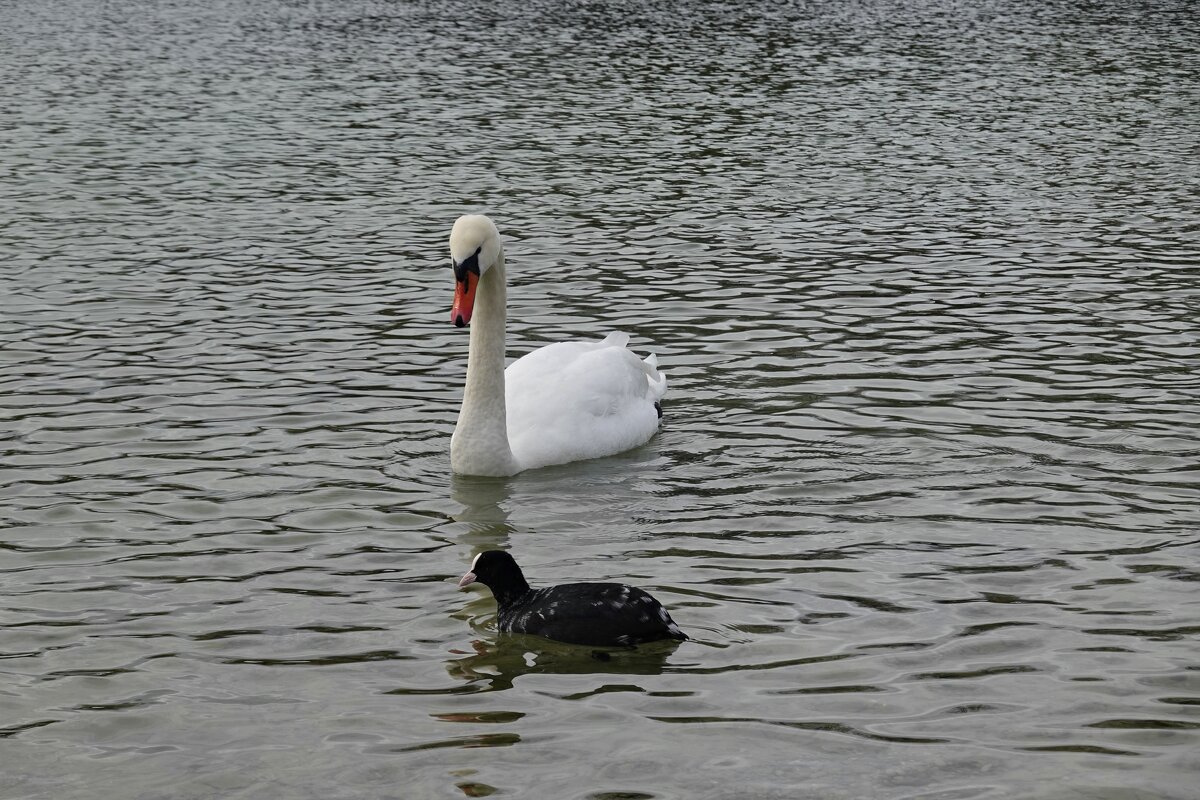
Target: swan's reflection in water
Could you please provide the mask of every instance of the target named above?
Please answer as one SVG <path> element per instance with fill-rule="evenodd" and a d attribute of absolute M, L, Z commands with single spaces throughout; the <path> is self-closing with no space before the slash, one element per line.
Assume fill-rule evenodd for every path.
<path fill-rule="evenodd" d="M 452 515 L 456 521 L 468 524 L 468 530 L 458 538 L 471 558 L 475 553 L 489 549 L 508 549 L 509 536 L 516 530 L 509 522 L 510 513 L 505 507 L 512 494 L 509 479 L 465 476 L 455 474 L 451 476 L 450 498 L 463 507 L 460 511 Z"/>
<path fill-rule="evenodd" d="M 452 678 L 478 684 L 478 691 L 493 691 L 511 688 L 516 678 L 532 674 L 662 675 L 680 642 L 670 640 L 640 645 L 635 648 L 601 648 L 559 643 L 539 637 L 519 634 L 499 634 L 493 639 L 477 639 L 472 642 L 473 653 L 459 653 L 459 657 L 446 661 L 446 668 Z"/>
<path fill-rule="evenodd" d="M 560 535 L 593 530 L 597 519 L 607 517 L 609 526 L 613 526 L 612 509 L 621 509 L 632 529 L 641 520 L 653 517 L 660 507 L 662 494 L 667 490 L 669 459 L 657 453 L 657 439 L 646 446 L 616 456 L 533 470 L 506 478 L 473 477 L 454 474 L 450 475 L 449 498 L 461 507 L 450 514 L 455 521 L 470 525 L 469 536 L 459 538 L 462 544 L 487 549 L 505 549 L 509 546 L 508 535 L 516 529 L 524 533 Z M 619 547 L 629 543 L 626 537 L 617 537 Z M 547 537 L 528 544 L 551 542 Z"/>

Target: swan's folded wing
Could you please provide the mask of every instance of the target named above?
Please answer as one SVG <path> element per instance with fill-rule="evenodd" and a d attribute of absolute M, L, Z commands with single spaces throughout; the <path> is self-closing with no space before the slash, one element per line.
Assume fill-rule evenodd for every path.
<path fill-rule="evenodd" d="M 665 380 L 652 363 L 644 362 L 623 346 L 629 337 L 616 333 L 602 341 L 557 343 L 538 349 L 511 364 L 505 372 L 508 433 L 513 454 L 524 469 L 614 454 L 645 443 L 658 428 L 658 414 L 653 405 L 665 389 Z"/>

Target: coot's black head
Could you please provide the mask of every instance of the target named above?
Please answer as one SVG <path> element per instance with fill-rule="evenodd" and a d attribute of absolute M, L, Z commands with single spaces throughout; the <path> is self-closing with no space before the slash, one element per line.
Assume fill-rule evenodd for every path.
<path fill-rule="evenodd" d="M 468 572 L 462 576 L 458 584 L 460 589 L 477 582 L 487 586 L 498 599 L 520 594 L 529 590 L 529 586 L 525 579 L 521 570 L 511 555 L 506 551 L 493 550 L 479 553 L 475 558 Z"/>

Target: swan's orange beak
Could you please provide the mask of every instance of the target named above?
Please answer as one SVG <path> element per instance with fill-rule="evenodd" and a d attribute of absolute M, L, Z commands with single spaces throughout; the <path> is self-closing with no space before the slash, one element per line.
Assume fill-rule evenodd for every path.
<path fill-rule="evenodd" d="M 455 326 L 461 328 L 468 324 L 471 318 L 479 276 L 472 272 L 466 272 L 462 281 L 457 281 L 455 291 L 451 313 L 451 320 Z"/>

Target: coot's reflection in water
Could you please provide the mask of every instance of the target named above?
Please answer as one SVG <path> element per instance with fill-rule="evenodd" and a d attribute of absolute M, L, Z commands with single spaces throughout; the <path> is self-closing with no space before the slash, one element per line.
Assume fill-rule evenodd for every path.
<path fill-rule="evenodd" d="M 480 692 L 511 688 L 514 681 L 522 676 L 545 674 L 570 675 L 662 675 L 681 643 L 670 640 L 640 645 L 633 648 L 604 648 L 565 644 L 530 635 L 501 633 L 490 639 L 478 639 L 471 641 L 474 652 L 446 662 L 447 670 L 452 677 L 480 687 Z M 635 687 L 630 691 L 644 691 Z"/>

